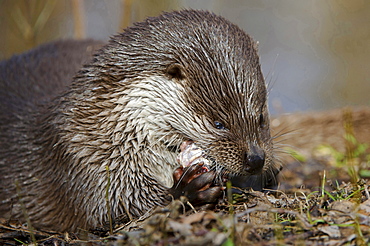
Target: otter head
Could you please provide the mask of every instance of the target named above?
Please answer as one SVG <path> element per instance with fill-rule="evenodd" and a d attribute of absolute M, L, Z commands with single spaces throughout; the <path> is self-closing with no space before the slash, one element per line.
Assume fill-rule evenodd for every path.
<path fill-rule="evenodd" d="M 258 57 L 256 43 L 243 31 L 223 18 L 204 12 L 186 12 L 174 19 L 178 22 L 173 29 L 168 29 L 166 45 L 170 46 L 171 57 L 173 62 L 167 66 L 165 73 L 168 79 L 178 87 L 173 93 L 177 103 L 173 105 L 176 118 L 170 123 L 174 130 L 184 137 L 193 141 L 206 152 L 206 156 L 213 164 L 212 168 L 224 174 L 239 175 L 251 175 L 260 174 L 272 168 L 274 164 L 273 147 L 270 134 L 269 119 L 267 104 L 267 92 Z"/>
<path fill-rule="evenodd" d="M 212 168 L 224 174 L 249 176 L 269 171 L 274 168 L 273 146 L 271 141 L 267 103 L 267 92 L 259 61 L 256 45 L 252 39 L 241 29 L 222 18 L 206 13 L 198 13 L 192 26 L 186 26 L 180 30 L 187 30 L 184 35 L 177 34 L 172 36 L 180 36 L 178 42 L 183 44 L 173 51 L 176 58 L 174 63 L 169 65 L 166 71 L 168 77 L 179 84 L 182 88 L 177 94 L 183 105 L 179 105 L 177 111 L 181 110 L 187 113 L 177 119 L 176 124 L 171 124 L 175 129 L 205 150 L 206 156 L 213 164 Z"/>

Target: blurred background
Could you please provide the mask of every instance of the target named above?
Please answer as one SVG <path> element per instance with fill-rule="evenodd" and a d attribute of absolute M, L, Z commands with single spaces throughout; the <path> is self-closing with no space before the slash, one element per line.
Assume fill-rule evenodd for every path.
<path fill-rule="evenodd" d="M 225 17 L 238 25 L 259 42 L 259 51 L 262 68 L 270 89 L 270 110 L 273 115 L 292 112 L 331 109 L 352 105 L 370 105 L 370 0 L 281 0 L 277 1 L 273 0 L 154 0 L 0 0 L 0 60 L 6 59 L 15 54 L 21 53 L 43 43 L 59 39 L 77 39 L 90 38 L 102 40 L 108 40 L 111 35 L 121 31 L 127 26 L 146 17 L 159 15 L 163 11 L 168 11 L 187 8 L 209 10 Z"/>

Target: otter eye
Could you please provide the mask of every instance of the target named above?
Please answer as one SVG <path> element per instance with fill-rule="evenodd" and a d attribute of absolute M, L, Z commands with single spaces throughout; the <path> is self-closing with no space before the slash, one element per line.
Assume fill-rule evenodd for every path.
<path fill-rule="evenodd" d="M 226 129 L 223 124 L 217 121 L 214 122 L 216 128 L 220 130 L 222 130 Z"/>

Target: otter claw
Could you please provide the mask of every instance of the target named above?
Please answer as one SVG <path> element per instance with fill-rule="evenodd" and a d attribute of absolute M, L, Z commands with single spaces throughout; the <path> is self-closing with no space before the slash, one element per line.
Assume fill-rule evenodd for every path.
<path fill-rule="evenodd" d="M 221 195 L 224 187 L 218 186 L 214 186 L 214 181 L 216 174 L 213 172 L 209 172 L 207 168 L 202 164 L 195 164 L 185 168 L 181 166 L 175 170 L 173 175 L 174 179 L 174 184 L 170 191 L 170 192 L 176 200 L 181 196 L 185 196 L 188 198 L 189 202 L 196 206 L 202 205 L 210 203 L 216 203 L 218 199 Z"/>
<path fill-rule="evenodd" d="M 192 204 L 196 206 L 212 203 L 216 203 L 222 193 L 223 187 L 214 184 L 216 175 L 214 171 L 209 171 L 210 161 L 204 157 L 204 151 L 196 145 L 193 141 L 189 140 L 182 143 L 180 147 L 181 152 L 178 157 L 178 161 L 180 165 L 173 173 L 174 183 L 173 187 L 169 190 L 176 200 L 181 196 L 186 196 Z"/>

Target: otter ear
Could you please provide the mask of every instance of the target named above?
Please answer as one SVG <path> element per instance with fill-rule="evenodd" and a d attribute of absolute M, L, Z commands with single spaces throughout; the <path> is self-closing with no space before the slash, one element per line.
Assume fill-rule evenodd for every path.
<path fill-rule="evenodd" d="M 170 79 L 183 80 L 185 77 L 184 67 L 179 64 L 171 64 L 166 70 L 166 74 Z"/>

